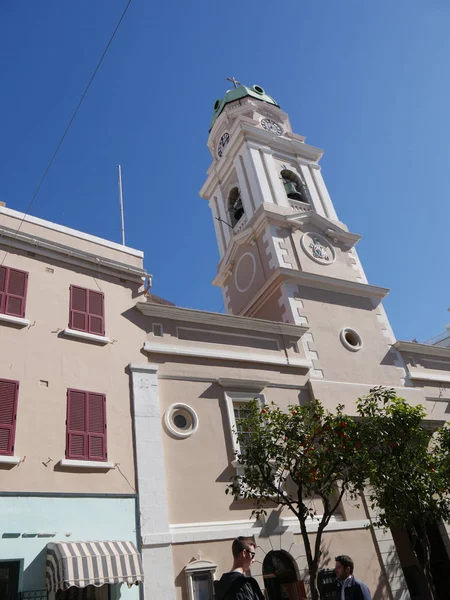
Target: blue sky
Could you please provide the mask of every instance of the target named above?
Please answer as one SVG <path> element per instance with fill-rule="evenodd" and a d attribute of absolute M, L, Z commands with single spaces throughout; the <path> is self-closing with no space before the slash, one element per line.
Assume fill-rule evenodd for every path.
<path fill-rule="evenodd" d="M 252 0 L 174 2 L 134 0 L 30 213 L 34 215 L 120 242 L 116 164 L 123 168 L 127 245 L 145 250 L 145 266 L 154 276 L 154 292 L 184 306 L 217 311 L 222 309 L 221 291 L 211 285 L 219 258 L 208 204 L 197 195 L 211 160 L 206 144 L 213 103 L 230 86 L 225 77 L 234 76 L 247 85 L 260 84 L 289 112 L 294 131 L 306 136 L 309 143 L 324 148 L 323 173 L 340 218 L 353 231 L 364 235 L 357 248 L 371 284 L 392 288 L 385 305 L 397 338 L 422 340 L 440 332 L 450 320 L 449 236 L 450 144 L 450 6 L 447 0 L 377 0 L 324 0 L 320 2 Z M 0 0 L 0 70 L 2 74 L 0 166 L 0 198 L 17 211 L 25 209 L 127 1 L 123 0 L 42 0 Z"/>

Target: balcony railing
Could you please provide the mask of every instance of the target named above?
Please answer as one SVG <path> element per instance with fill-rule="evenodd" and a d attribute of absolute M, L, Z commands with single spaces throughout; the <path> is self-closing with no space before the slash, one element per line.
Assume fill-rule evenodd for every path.
<path fill-rule="evenodd" d="M 246 226 L 248 222 L 247 218 L 245 214 L 244 213 L 238 222 L 237 222 L 233 228 L 233 234 L 236 235 L 243 231 Z"/>
<path fill-rule="evenodd" d="M 48 594 L 47 590 L 31 590 L 33 591 L 28 591 L 20 592 L 18 595 L 18 599 L 21 600 L 47 600 L 48 598 Z"/>
<path fill-rule="evenodd" d="M 307 211 L 311 210 L 311 207 L 309 203 L 296 200 L 292 199 L 289 199 L 289 203 L 292 209 L 296 211 L 306 212 Z"/>

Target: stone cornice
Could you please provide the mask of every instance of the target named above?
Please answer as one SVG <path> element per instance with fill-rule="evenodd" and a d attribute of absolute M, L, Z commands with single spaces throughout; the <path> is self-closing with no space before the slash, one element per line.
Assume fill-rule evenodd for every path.
<path fill-rule="evenodd" d="M 136 307 L 143 315 L 179 321 L 184 323 L 189 322 L 218 327 L 223 327 L 237 329 L 241 331 L 254 331 L 288 336 L 295 339 L 299 339 L 304 333 L 308 331 L 308 327 L 245 317 L 197 310 L 173 306 L 163 305 L 150 302 L 137 302 Z"/>
<path fill-rule="evenodd" d="M 144 255 L 142 251 L 138 250 L 83 232 L 39 218 L 29 215 L 0 205 L 0 215 L 17 219 L 21 222 L 37 225 L 45 229 L 59 232 L 69 236 L 97 244 L 101 246 L 113 249 L 136 257 L 143 258 Z"/>
<path fill-rule="evenodd" d="M 109 259 L 68 246 L 55 241 L 51 241 L 22 231 L 1 226 L 0 229 L 0 244 L 6 245 L 4 246 L 17 248 L 73 265 L 79 265 L 85 268 L 94 268 L 97 272 L 114 273 L 124 279 L 135 280 L 141 279 L 149 274 L 144 269 Z"/>
<path fill-rule="evenodd" d="M 443 347 L 420 343 L 414 342 L 398 340 L 394 345 L 400 352 L 407 352 L 415 354 L 421 354 L 430 356 L 445 357 L 450 359 L 450 348 Z"/>
<path fill-rule="evenodd" d="M 298 285 L 336 292 L 352 296 L 370 298 L 378 304 L 389 293 L 389 289 L 362 283 L 340 279 L 318 274 L 285 268 L 277 268 L 272 275 L 255 295 L 249 304 L 242 310 L 242 314 L 251 315 L 265 299 L 271 296 L 284 282 L 289 281 Z"/>
<path fill-rule="evenodd" d="M 324 234 L 335 241 L 341 242 L 347 250 L 354 246 L 361 239 L 361 235 L 349 232 L 336 223 L 311 211 L 298 213 L 294 212 L 288 214 L 279 212 L 279 208 L 274 205 L 265 204 L 260 206 L 245 229 L 240 233 L 233 236 L 224 255 L 220 261 L 218 267 L 218 273 L 214 279 L 213 284 L 219 286 L 223 284 L 240 246 L 249 243 L 263 233 L 264 229 L 269 225 L 276 225 L 282 227 L 287 227 L 292 229 L 301 228 L 306 224 L 313 223 L 323 230 Z"/>
<path fill-rule="evenodd" d="M 275 136 L 271 133 L 257 127 L 253 120 L 245 117 L 238 121 L 230 131 L 231 140 L 224 157 L 219 161 L 214 160 L 207 171 L 208 175 L 207 179 L 200 191 L 201 198 L 209 199 L 220 181 L 226 177 L 226 173 L 229 169 L 242 146 L 246 142 L 249 147 L 256 148 L 269 146 L 272 151 L 290 154 L 302 159 L 307 164 L 311 163 L 316 164 L 321 158 L 323 154 L 323 150 L 305 143 L 300 136 L 289 133 L 289 135 Z"/>

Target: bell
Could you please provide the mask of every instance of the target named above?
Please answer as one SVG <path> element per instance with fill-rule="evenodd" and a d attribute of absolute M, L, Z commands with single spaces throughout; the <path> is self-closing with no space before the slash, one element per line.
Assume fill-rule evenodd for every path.
<path fill-rule="evenodd" d="M 296 184 L 291 181 L 287 181 L 289 182 L 284 182 L 285 191 L 288 198 L 300 201 L 304 201 L 304 199 L 302 195 L 297 189 Z"/>
<path fill-rule="evenodd" d="M 234 218 L 236 222 L 236 223 L 240 220 L 244 213 L 244 208 L 243 210 L 242 202 L 239 201 L 236 205 L 235 207 L 234 214 Z"/>

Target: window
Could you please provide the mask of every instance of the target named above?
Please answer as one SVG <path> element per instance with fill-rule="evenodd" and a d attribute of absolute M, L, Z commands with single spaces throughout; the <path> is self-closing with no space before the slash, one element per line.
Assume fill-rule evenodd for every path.
<path fill-rule="evenodd" d="M 95 393 L 77 390 L 67 390 L 67 424 L 66 459 L 72 459 L 100 461 L 106 461 L 107 457 L 106 436 L 106 398 L 104 394 Z"/>
<path fill-rule="evenodd" d="M 14 451 L 14 444 L 18 395 L 19 383 L 15 381 L 5 380 L 0 380 L 0 455 L 7 455 L 12 456 Z"/>
<path fill-rule="evenodd" d="M 213 600 L 214 596 L 213 589 L 214 574 L 217 568 L 217 565 L 209 561 L 199 558 L 189 563 L 185 568 L 188 597 L 189 600 Z"/>
<path fill-rule="evenodd" d="M 343 345 L 349 350 L 355 352 L 360 350 L 363 344 L 361 336 L 353 329 L 347 327 L 343 329 L 340 333 L 340 339 Z"/>
<path fill-rule="evenodd" d="M 70 286 L 70 305 L 69 328 L 84 332 L 102 336 L 105 334 L 104 317 L 104 294 L 101 292 L 88 290 L 77 286 Z"/>
<path fill-rule="evenodd" d="M 228 211 L 230 218 L 231 222 L 231 226 L 234 228 L 244 214 L 244 210 L 240 192 L 240 190 L 236 187 L 231 190 L 229 195 L 228 202 Z"/>
<path fill-rule="evenodd" d="M 261 406 L 265 403 L 263 394 L 236 393 L 226 392 L 225 399 L 226 397 L 227 408 L 229 420 L 230 430 L 232 434 L 233 449 L 234 453 L 240 453 L 242 449 L 241 448 L 237 438 L 237 434 L 242 432 L 239 422 L 239 420 L 245 418 L 248 413 L 248 403 L 256 398 Z"/>
<path fill-rule="evenodd" d="M 178 403 L 170 406 L 165 413 L 164 420 L 166 427 L 171 434 L 179 438 L 185 438 L 194 434 L 198 428 L 198 417 L 195 411 L 189 406 L 183 403 Z"/>
<path fill-rule="evenodd" d="M 5 267 L 0 267 L 0 313 L 23 318 L 25 314 L 26 295 L 27 289 L 28 273 L 14 269 Z"/>
<path fill-rule="evenodd" d="M 308 203 L 308 198 L 307 194 L 306 185 L 302 181 L 298 175 L 291 171 L 284 168 L 281 172 L 281 176 L 284 186 L 286 194 L 288 198 L 306 203 Z"/>

